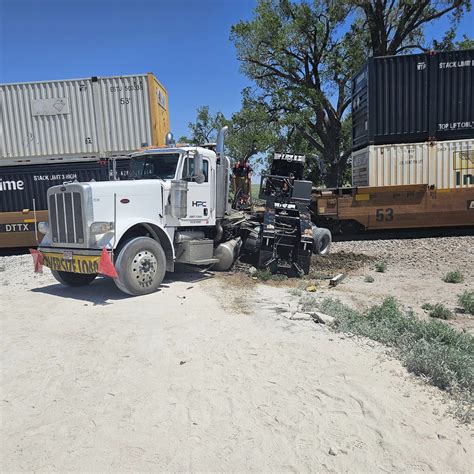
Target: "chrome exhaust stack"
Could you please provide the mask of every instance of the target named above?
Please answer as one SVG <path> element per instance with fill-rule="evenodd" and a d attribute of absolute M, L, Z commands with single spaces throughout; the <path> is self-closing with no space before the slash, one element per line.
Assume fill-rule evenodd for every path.
<path fill-rule="evenodd" d="M 222 219 L 229 210 L 228 200 L 229 188 L 229 178 L 230 160 L 224 155 L 224 142 L 225 136 L 228 130 L 228 126 L 223 126 L 218 134 L 216 145 L 217 164 L 216 181 L 216 215 L 217 219 Z"/>

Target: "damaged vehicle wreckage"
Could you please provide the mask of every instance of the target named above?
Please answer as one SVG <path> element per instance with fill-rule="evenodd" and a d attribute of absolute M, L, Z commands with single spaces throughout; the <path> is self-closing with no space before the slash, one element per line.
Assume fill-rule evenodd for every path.
<path fill-rule="evenodd" d="M 326 254 L 331 240 L 329 231 L 312 226 L 310 217 L 311 183 L 290 172 L 285 176 L 265 175 L 260 194 L 266 203 L 260 212 L 241 212 L 231 208 L 229 202 L 229 182 L 230 160 L 224 154 L 224 137 L 228 127 L 224 127 L 219 133 L 215 147 L 175 146 L 171 133 L 167 135 L 165 147 L 144 149 L 131 155 L 128 181 L 72 183 L 51 187 L 47 192 L 49 223 L 40 223 L 40 230 L 46 234 L 38 250 L 32 250 L 36 272 L 44 265 L 50 268 L 54 276 L 60 283 L 70 286 L 82 286 L 91 282 L 100 274 L 111 276 L 120 290 L 130 295 L 142 295 L 157 291 L 167 271 L 172 272 L 176 263 L 204 266 L 220 271 L 229 270 L 240 255 L 259 268 L 298 276 L 309 273 L 312 252 Z"/>

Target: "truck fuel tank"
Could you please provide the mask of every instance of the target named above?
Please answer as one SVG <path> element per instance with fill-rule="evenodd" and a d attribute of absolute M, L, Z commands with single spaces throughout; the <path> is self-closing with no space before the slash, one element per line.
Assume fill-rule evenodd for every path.
<path fill-rule="evenodd" d="M 225 271 L 230 269 L 235 260 L 239 254 L 242 241 L 240 237 L 225 242 L 218 245 L 214 252 L 214 257 L 220 260 L 214 265 L 212 269 L 219 271 Z"/>

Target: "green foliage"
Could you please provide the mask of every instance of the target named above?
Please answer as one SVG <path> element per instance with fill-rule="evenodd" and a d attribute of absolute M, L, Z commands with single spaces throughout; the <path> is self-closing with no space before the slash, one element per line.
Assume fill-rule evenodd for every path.
<path fill-rule="evenodd" d="M 339 331 L 365 336 L 394 348 L 408 370 L 418 375 L 424 376 L 434 385 L 442 389 L 449 390 L 454 392 L 459 389 L 466 391 L 472 396 L 474 389 L 474 337 L 469 334 L 460 332 L 443 323 L 436 320 L 426 321 L 419 320 L 412 314 L 403 313 L 395 298 L 389 297 L 379 306 L 374 306 L 364 313 L 358 312 L 342 304 L 339 300 L 327 299 L 320 305 L 321 310 L 336 318 L 334 327 Z"/>
<path fill-rule="evenodd" d="M 464 276 L 458 271 L 450 271 L 443 277 L 443 281 L 447 283 L 462 283 L 464 280 Z"/>
<path fill-rule="evenodd" d="M 444 49 L 454 49 L 454 41 L 458 24 L 463 15 L 471 10 L 471 0 L 443 0 L 434 2 L 426 1 L 399 1 L 388 2 L 381 0 L 358 0 L 355 4 L 357 12 L 361 14 L 362 19 L 359 18 L 360 28 L 367 30 L 367 42 L 374 56 L 381 56 L 401 54 L 417 50 Z M 450 27 L 441 40 L 435 40 L 430 44 L 425 43 L 424 30 L 427 25 L 433 25 L 442 16 L 448 16 Z"/>
<path fill-rule="evenodd" d="M 473 49 L 474 47 L 474 39 L 470 38 L 465 34 L 464 34 L 462 40 L 456 42 L 453 49 L 457 50 L 458 49 L 464 50 L 467 49 Z"/>
<path fill-rule="evenodd" d="M 253 81 L 253 93 L 248 88 L 244 93 L 243 110 L 232 118 L 232 132 L 228 139 L 238 143 L 230 145 L 238 159 L 254 155 L 264 162 L 271 151 L 305 154 L 308 160 L 308 178 L 317 184 L 337 185 L 350 184 L 351 117 L 349 113 L 350 97 L 350 80 L 369 56 L 393 55 L 421 49 L 429 49 L 423 34 L 425 26 L 448 14 L 452 25 L 442 41 L 445 48 L 454 43 L 456 27 L 463 14 L 470 9 L 470 0 L 444 0 L 433 2 L 366 0 L 333 2 L 325 0 L 258 0 L 252 20 L 239 22 L 231 27 L 231 39 L 235 45 L 242 72 Z M 457 46 L 468 47 L 472 40 L 465 38 Z"/>
<path fill-rule="evenodd" d="M 474 290 L 467 290 L 462 293 L 463 294 L 458 295 L 458 303 L 465 313 L 469 314 L 474 315 Z"/>
<path fill-rule="evenodd" d="M 213 142 L 216 140 L 217 134 L 221 127 L 225 125 L 227 122 L 221 111 L 214 114 L 210 114 L 209 106 L 205 105 L 198 108 L 197 113 L 196 121 L 188 123 L 188 127 L 191 132 L 191 136 L 190 143 L 197 145 L 201 145 L 205 143 Z"/>
<path fill-rule="evenodd" d="M 369 275 L 368 275 L 364 278 L 364 282 L 371 283 L 373 283 L 375 280 L 373 276 Z"/>
<path fill-rule="evenodd" d="M 245 162 L 252 158 L 255 160 L 262 161 L 268 156 L 264 155 L 276 148 L 279 141 L 278 131 L 274 126 L 268 113 L 265 105 L 253 96 L 250 89 L 247 88 L 242 91 L 242 103 L 240 111 L 233 114 L 228 124 L 230 128 L 226 142 L 229 154 L 232 159 Z"/>
<path fill-rule="evenodd" d="M 427 310 L 430 317 L 445 320 L 453 318 L 453 313 L 446 307 L 440 303 L 433 305 L 429 303 L 422 304 L 422 309 Z"/>
<path fill-rule="evenodd" d="M 266 110 L 267 115 L 282 136 L 291 137 L 287 142 L 298 143 L 299 138 L 305 141 L 316 160 L 320 162 L 320 173 L 329 185 L 341 184 L 349 155 L 349 148 L 341 155 L 342 135 L 342 121 L 350 103 L 349 80 L 365 59 L 364 46 L 350 24 L 347 32 L 340 34 L 352 7 L 346 2 L 315 1 L 311 3 L 303 2 L 260 0 L 257 4 L 253 20 L 242 21 L 232 27 L 231 37 L 236 47 L 238 59 L 242 62 L 242 71 L 255 82 L 256 88 L 259 92 L 258 101 Z"/>
<path fill-rule="evenodd" d="M 277 281 L 282 281 L 287 279 L 287 276 L 282 274 L 272 274 L 271 271 L 267 270 L 258 270 L 252 275 L 255 277 L 259 280 L 265 282 L 270 280 Z"/>
<path fill-rule="evenodd" d="M 387 268 L 387 264 L 383 261 L 380 261 L 375 263 L 375 270 L 378 272 L 383 273 L 385 272 Z"/>
<path fill-rule="evenodd" d="M 299 300 L 300 308 L 302 312 L 309 312 L 314 311 L 317 307 L 318 305 L 314 297 L 308 295 L 306 296 L 305 296 Z"/>
<path fill-rule="evenodd" d="M 256 270 L 258 271 L 254 273 L 253 276 L 260 280 L 265 282 L 271 279 L 272 277 L 272 273 L 268 270 Z"/>

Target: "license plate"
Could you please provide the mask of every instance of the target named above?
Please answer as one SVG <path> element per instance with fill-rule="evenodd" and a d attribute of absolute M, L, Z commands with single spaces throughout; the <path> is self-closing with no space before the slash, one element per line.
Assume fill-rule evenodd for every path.
<path fill-rule="evenodd" d="M 71 251 L 65 251 L 62 253 L 43 253 L 43 264 L 53 270 L 86 274 L 93 274 L 98 273 L 98 267 L 101 256 L 89 255 L 73 255 Z"/>

